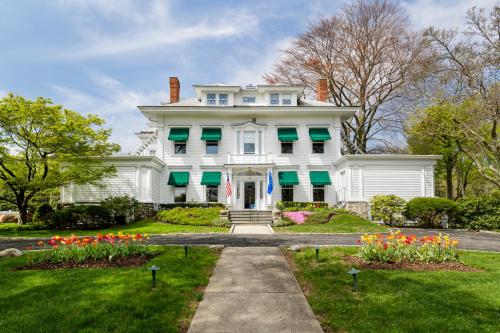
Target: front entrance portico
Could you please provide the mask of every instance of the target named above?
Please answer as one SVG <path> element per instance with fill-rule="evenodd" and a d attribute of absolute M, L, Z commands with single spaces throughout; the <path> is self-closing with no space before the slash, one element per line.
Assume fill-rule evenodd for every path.
<path fill-rule="evenodd" d="M 271 167 L 266 165 L 267 166 L 226 166 L 232 187 L 232 196 L 228 198 L 227 204 L 230 210 L 271 210 L 273 205 L 271 197 L 267 194 L 268 180 L 268 173 Z"/>

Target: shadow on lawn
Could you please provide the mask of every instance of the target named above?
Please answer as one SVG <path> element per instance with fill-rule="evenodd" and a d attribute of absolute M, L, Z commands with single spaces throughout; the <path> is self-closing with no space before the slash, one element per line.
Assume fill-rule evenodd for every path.
<path fill-rule="evenodd" d="M 92 332 L 96 331 L 131 332 L 178 332 L 179 320 L 192 317 L 194 309 L 189 308 L 189 304 L 201 297 L 198 286 L 208 284 L 209 272 L 217 260 L 217 254 L 206 249 L 191 249 L 189 259 L 184 258 L 183 249 L 169 249 L 146 265 L 156 264 L 162 268 L 158 273 L 158 288 L 151 290 L 151 273 L 146 267 L 131 269 L 61 269 L 49 271 L 7 271 L 7 266 L 23 262 L 21 258 L 0 263 L 0 278 L 3 282 L 0 286 L 0 306 L 2 313 L 0 324 L 3 332 L 64 332 L 77 331 Z"/>
<path fill-rule="evenodd" d="M 365 270 L 359 274 L 360 291 L 356 293 L 352 291 L 352 278 L 346 273 L 349 267 L 340 262 L 340 251 L 324 258 L 317 264 L 312 250 L 295 254 L 298 270 L 297 274 L 301 284 L 309 294 L 308 299 L 314 311 L 321 320 L 326 331 L 371 332 L 377 331 L 404 332 L 458 331 L 463 332 L 497 332 L 500 309 L 499 287 L 500 275 L 497 268 L 486 272 L 420 272 Z"/>

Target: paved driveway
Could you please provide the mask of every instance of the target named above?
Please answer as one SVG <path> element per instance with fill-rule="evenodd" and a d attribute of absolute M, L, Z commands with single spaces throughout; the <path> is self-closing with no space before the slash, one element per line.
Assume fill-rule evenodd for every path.
<path fill-rule="evenodd" d="M 354 246 L 359 238 L 361 234 L 283 234 L 261 235 L 213 234 L 171 234 L 167 235 L 152 235 L 149 244 L 168 245 L 222 245 L 236 247 L 261 246 L 271 247 L 280 246 L 305 245 L 337 245 Z M 415 234 L 419 237 L 424 235 L 435 234 L 441 232 L 447 233 L 454 238 L 459 240 L 459 247 L 463 249 L 494 251 L 500 252 L 500 233 L 459 231 L 453 230 L 439 231 L 416 229 L 407 229 L 403 232 Z M 25 240 L 10 238 L 0 238 L 0 249 L 12 247 L 23 249 L 27 246 L 35 246 L 37 241 L 44 238 Z"/>

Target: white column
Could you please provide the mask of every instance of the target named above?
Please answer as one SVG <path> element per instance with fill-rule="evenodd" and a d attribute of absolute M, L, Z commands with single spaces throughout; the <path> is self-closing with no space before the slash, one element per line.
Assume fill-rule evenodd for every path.
<path fill-rule="evenodd" d="M 135 197 L 137 200 L 142 201 L 140 187 L 140 167 L 135 167 L 135 189 L 134 193 Z"/>

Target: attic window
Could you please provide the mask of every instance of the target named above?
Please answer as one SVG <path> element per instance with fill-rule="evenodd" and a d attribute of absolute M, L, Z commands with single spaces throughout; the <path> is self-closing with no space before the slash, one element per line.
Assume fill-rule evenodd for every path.
<path fill-rule="evenodd" d="M 207 105 L 215 105 L 216 103 L 216 94 L 212 94 L 210 93 L 208 94 L 207 95 Z"/>
<path fill-rule="evenodd" d="M 282 105 L 291 105 L 291 94 L 287 93 L 288 94 L 282 94 L 281 97 L 282 101 Z"/>
<path fill-rule="evenodd" d="M 273 105 L 279 105 L 279 93 L 271 93 L 270 96 L 270 104 Z"/>
<path fill-rule="evenodd" d="M 228 105 L 228 94 L 219 94 L 219 105 Z"/>

